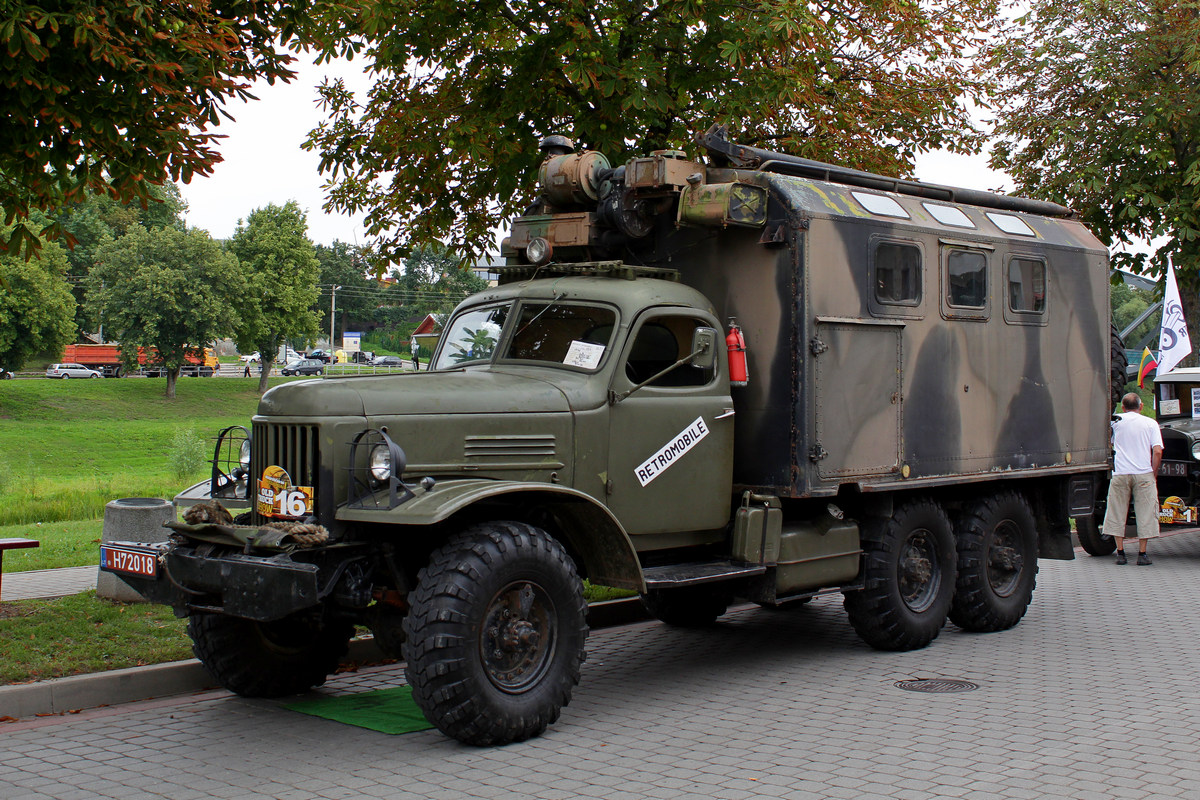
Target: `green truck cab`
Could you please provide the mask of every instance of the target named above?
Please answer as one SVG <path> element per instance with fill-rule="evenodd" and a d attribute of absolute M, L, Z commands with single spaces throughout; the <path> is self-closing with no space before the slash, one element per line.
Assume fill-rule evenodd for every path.
<path fill-rule="evenodd" d="M 1107 474 L 1110 354 L 1106 250 L 1065 209 L 1048 203 L 895 180 L 733 144 L 717 128 L 698 138 L 707 162 L 664 150 L 613 168 L 598 152 L 576 152 L 559 136 L 546 140 L 539 202 L 511 226 L 500 285 L 466 299 L 449 318 L 428 372 L 315 379 L 278 386 L 265 394 L 251 425 L 221 432 L 210 479 L 175 498 L 187 511 L 161 547 L 111 544 L 104 563 L 144 595 L 187 616 L 198 656 L 223 685 L 241 694 L 273 696 L 307 690 L 331 674 L 355 625 L 368 625 L 383 648 L 406 660 L 408 681 L 423 712 L 445 733 L 471 745 L 501 744 L 536 736 L 557 718 L 579 680 L 587 630 L 581 580 L 636 591 L 656 617 L 674 625 L 711 625 L 735 599 L 779 607 L 840 591 L 854 630 L 877 649 L 908 650 L 929 645 L 949 619 L 966 631 L 996 631 L 1018 624 L 1032 599 L 1038 557 L 1071 558 L 1070 518 L 1090 518 Z"/>

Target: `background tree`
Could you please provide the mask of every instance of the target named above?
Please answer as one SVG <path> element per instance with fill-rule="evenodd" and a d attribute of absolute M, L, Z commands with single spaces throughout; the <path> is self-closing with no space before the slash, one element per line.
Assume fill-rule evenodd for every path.
<path fill-rule="evenodd" d="M 479 0 L 381 0 L 365 8 L 357 19 L 377 80 L 368 100 L 361 106 L 339 80 L 322 88 L 331 119 L 312 132 L 306 146 L 321 153 L 321 169 L 329 173 L 330 209 L 366 213 L 365 224 L 391 258 L 440 240 L 464 256 L 480 255 L 491 243 L 491 231 L 532 199 L 531 174 L 541 159 L 538 142 L 546 134 L 564 133 L 618 163 L 654 148 L 687 148 L 694 134 L 727 121 L 736 140 L 893 174 L 910 172 L 915 153 L 941 147 L 968 152 L 979 143 L 962 99 L 982 91 L 962 57 L 982 44 L 980 30 L 992 26 L 996 0 L 832 0 L 819 4 L 798 0 L 670 0 L 636 4 L 623 0 Z"/>
<path fill-rule="evenodd" d="M 320 316 L 312 310 L 319 294 L 317 287 L 319 268 L 313 243 L 308 239 L 306 217 L 294 200 L 281 207 L 273 204 L 251 211 L 244 224 L 240 222 L 228 246 L 240 262 L 247 283 L 235 302 L 240 318 L 234 330 L 237 347 L 243 354 L 257 350 L 260 356 L 260 392 L 265 392 L 271 366 L 281 345 L 291 338 L 312 339 L 320 329 Z"/>
<path fill-rule="evenodd" d="M 33 264 L 13 253 L 0 253 L 0 366 L 14 371 L 21 368 L 29 358 L 40 353 L 51 353 L 56 360 L 74 337 L 75 327 L 73 322 L 75 301 L 63 278 L 68 268 L 67 256 L 63 248 L 52 242 L 44 245 L 41 263 Z M 0 237 L 10 232 L 10 227 L 0 227 Z"/>
<path fill-rule="evenodd" d="M 1135 272 L 1161 272 L 1172 261 L 1176 269 L 1186 316 L 1195 333 L 1200 314 L 1200 116 L 1200 3 L 1195 0 L 1082 0 L 1073 4 L 1041 0 L 1004 32 L 1003 42 L 993 51 L 991 66 L 1002 85 L 997 133 L 1001 140 L 993 152 L 992 165 L 1010 172 L 1022 193 L 1070 205 L 1079 211 L 1083 220 L 1107 246 L 1162 239 L 1152 254 L 1120 250 L 1112 255 L 1115 266 Z"/>
<path fill-rule="evenodd" d="M 467 295 L 485 289 L 488 285 L 471 270 L 459 267 L 463 258 L 440 244 L 416 248 L 403 260 L 401 269 L 394 272 L 396 283 L 392 291 L 400 297 L 411 314 L 448 313 Z"/>
<path fill-rule="evenodd" d="M 441 317 L 449 314 L 466 295 L 486 289 L 488 284 L 471 270 L 460 267 L 461 257 L 443 246 L 418 247 L 403 260 L 402 268 L 391 272 L 395 282 L 382 293 L 376 317 L 383 330 L 375 335 L 381 346 L 400 352 L 408 352 L 412 333 L 428 313 Z"/>
<path fill-rule="evenodd" d="M 121 203 L 106 195 L 91 194 L 80 202 L 71 204 L 53 214 L 74 242 L 74 246 L 66 253 L 69 264 L 69 279 L 77 302 L 75 320 L 78 331 L 97 331 L 100 327 L 100 317 L 95 308 L 86 302 L 86 293 L 91 269 L 96 260 L 97 248 L 105 238 L 119 239 L 132 227 L 138 225 L 148 229 L 172 227 L 182 230 L 184 226 L 182 215 L 186 207 L 176 184 L 168 183 L 149 187 L 152 200 L 145 209 L 137 202 Z"/>
<path fill-rule="evenodd" d="M 373 319 L 379 302 L 380 289 L 377 283 L 367 277 L 371 255 L 369 249 L 335 240 L 331 246 L 316 244 L 315 254 L 319 267 L 318 281 L 321 292 L 312 310 L 323 320 L 321 331 L 327 333 L 331 301 L 330 292 L 333 286 L 341 287 L 336 292 L 336 320 L 333 339 L 329 344 L 330 349 L 337 350 L 348 320 L 369 321 Z"/>
<path fill-rule="evenodd" d="M 136 224 L 119 240 L 108 239 L 98 247 L 88 298 L 102 309 L 107 330 L 121 345 L 122 358 L 129 367 L 137 364 L 139 348 L 158 350 L 158 360 L 167 370 L 166 397 L 174 400 L 176 381 L 187 354 L 198 352 L 205 344 L 225 335 L 235 322 L 232 300 L 243 279 L 235 257 L 223 251 L 207 232 L 196 229 L 184 231 L 172 227 L 148 229 Z"/>
<path fill-rule="evenodd" d="M 105 193 L 123 203 L 149 200 L 149 186 L 167 179 L 189 182 L 193 175 L 207 175 L 220 157 L 214 147 L 217 134 L 210 132 L 227 100 L 248 98 L 248 83 L 257 78 L 290 80 L 294 75 L 284 46 L 308 43 L 335 30 L 317 31 L 316 24 L 331 24 L 349 11 L 343 3 L 324 0 L 294 0 L 290 2 L 245 2 L 241 0 L 67 0 L 9 0 L 0 19 L 0 88 L 0 112 L 8 122 L 0 128 L 0 205 L 12 226 L 0 247 L 34 252 L 40 241 L 23 221 L 32 209 L 52 209 L 83 200 L 87 193 Z M 64 231 L 53 223 L 42 230 L 55 237 Z"/>
<path fill-rule="evenodd" d="M 1153 292 L 1140 290 L 1122 282 L 1111 286 L 1110 302 L 1113 322 L 1121 332 L 1155 302 L 1161 299 L 1161 293 L 1157 298 Z M 1161 311 L 1155 313 L 1125 337 L 1126 348 L 1137 350 L 1139 355 L 1143 346 L 1150 346 L 1157 350 L 1159 328 L 1161 321 Z"/>

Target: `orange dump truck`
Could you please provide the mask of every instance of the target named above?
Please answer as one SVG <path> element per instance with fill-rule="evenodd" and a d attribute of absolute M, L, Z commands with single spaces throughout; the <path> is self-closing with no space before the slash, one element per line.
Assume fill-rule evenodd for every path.
<path fill-rule="evenodd" d="M 116 344 L 71 344 L 66 346 L 62 361 L 76 363 L 101 371 L 105 377 L 119 377 L 125 374 L 137 374 L 149 377 L 165 377 L 166 369 L 159 362 L 157 350 L 151 349 L 138 348 L 138 368 L 135 372 L 129 373 L 121 359 L 120 346 Z M 219 362 L 212 348 L 204 348 L 187 354 L 179 375 L 194 377 L 208 377 L 218 374 Z"/>

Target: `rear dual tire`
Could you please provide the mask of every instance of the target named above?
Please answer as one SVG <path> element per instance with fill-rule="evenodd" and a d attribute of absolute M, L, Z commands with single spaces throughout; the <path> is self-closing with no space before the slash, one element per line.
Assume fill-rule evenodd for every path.
<path fill-rule="evenodd" d="M 949 614 L 950 620 L 965 631 L 990 632 L 1008 629 L 1016 625 L 1024 615 L 1032 599 L 1037 573 L 1037 533 L 1033 513 L 1027 500 L 1017 492 L 1004 492 L 977 500 L 967 507 L 957 521 L 956 538 L 958 552 L 956 590 Z"/>
<path fill-rule="evenodd" d="M 930 499 L 914 499 L 899 505 L 890 518 L 874 518 L 864 523 L 862 534 L 864 589 L 845 594 L 844 605 L 854 629 L 867 644 L 879 650 L 904 651 L 925 647 L 937 637 L 947 617 L 955 589 L 956 557 L 954 537 L 950 521 L 941 505 Z"/>

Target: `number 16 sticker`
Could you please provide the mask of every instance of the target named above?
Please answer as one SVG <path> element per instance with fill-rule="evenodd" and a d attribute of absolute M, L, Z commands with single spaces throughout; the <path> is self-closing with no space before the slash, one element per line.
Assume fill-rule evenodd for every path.
<path fill-rule="evenodd" d="M 261 516 L 291 518 L 301 518 L 312 513 L 313 505 L 313 487 L 292 486 L 290 476 L 282 467 L 270 466 L 264 470 L 262 477 L 258 483 L 258 488 L 256 510 Z"/>

